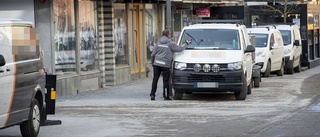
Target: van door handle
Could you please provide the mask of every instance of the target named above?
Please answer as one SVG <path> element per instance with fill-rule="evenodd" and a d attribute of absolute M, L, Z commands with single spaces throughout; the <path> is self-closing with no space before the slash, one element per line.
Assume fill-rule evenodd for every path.
<path fill-rule="evenodd" d="M 3 73 L 5 71 L 2 69 L 0 69 L 0 73 Z"/>
<path fill-rule="evenodd" d="M 6 71 L 11 71 L 11 69 L 9 68 L 7 68 Z"/>

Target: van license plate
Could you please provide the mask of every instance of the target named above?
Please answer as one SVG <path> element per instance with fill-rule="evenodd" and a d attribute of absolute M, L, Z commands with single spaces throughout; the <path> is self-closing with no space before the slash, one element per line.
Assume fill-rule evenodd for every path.
<path fill-rule="evenodd" d="M 218 83 L 216 82 L 198 82 L 193 85 L 197 88 L 217 88 L 218 87 Z"/>

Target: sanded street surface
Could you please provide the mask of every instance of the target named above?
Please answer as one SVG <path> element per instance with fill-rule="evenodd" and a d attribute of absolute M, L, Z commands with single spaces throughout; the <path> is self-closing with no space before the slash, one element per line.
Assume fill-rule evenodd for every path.
<path fill-rule="evenodd" d="M 242 137 L 255 136 L 259 137 L 282 136 L 302 136 L 313 137 L 320 136 L 320 73 L 320 67 L 314 68 L 290 75 L 285 75 L 281 77 L 274 75 L 268 78 L 263 78 L 259 88 L 254 88 L 251 95 L 248 95 L 246 100 L 242 101 L 236 101 L 234 97 L 233 93 L 205 94 L 195 94 L 185 95 L 183 100 L 164 101 L 161 94 L 162 84 L 162 79 L 159 80 L 157 96 L 155 101 L 150 101 L 149 95 L 151 87 L 151 78 L 144 79 L 95 91 L 84 92 L 74 96 L 59 98 L 56 105 L 56 115 L 47 117 L 51 120 L 62 120 L 62 125 L 41 127 L 39 137 L 138 137 L 161 136 L 195 137 L 228 136 L 238 136 Z M 16 127 L 0 130 L 0 137 L 20 137 L 19 126 Z"/>

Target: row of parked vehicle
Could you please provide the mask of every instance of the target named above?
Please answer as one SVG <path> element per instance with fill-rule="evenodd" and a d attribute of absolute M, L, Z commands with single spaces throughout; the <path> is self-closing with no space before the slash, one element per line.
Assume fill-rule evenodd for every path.
<path fill-rule="evenodd" d="M 196 20 L 194 21 L 189 21 L 185 24 L 193 24 L 183 28 L 178 44 L 182 46 L 186 40 L 192 40 L 184 52 L 174 53 L 172 82 L 173 92 L 173 98 L 179 100 L 183 98 L 183 94 L 187 93 L 202 92 L 233 92 L 236 100 L 245 100 L 247 95 L 252 93 L 252 87 L 260 87 L 261 76 L 268 77 L 270 74 L 275 72 L 278 76 L 282 76 L 286 72 L 291 74 L 295 71 L 300 73 L 301 39 L 299 29 L 296 25 L 272 25 L 260 26 L 256 28 L 247 28 L 241 21 L 235 20 Z"/>
<path fill-rule="evenodd" d="M 278 76 L 282 76 L 285 72 L 289 74 L 293 74 L 293 72 L 300 72 L 301 68 L 300 62 L 301 52 L 302 52 L 300 32 L 298 26 L 294 25 L 268 25 L 264 26 L 260 26 L 256 28 L 247 28 L 249 35 L 254 35 L 255 39 L 256 53 L 256 58 L 255 63 L 261 67 L 261 72 L 264 77 L 269 77 L 271 72 L 276 72 Z"/>

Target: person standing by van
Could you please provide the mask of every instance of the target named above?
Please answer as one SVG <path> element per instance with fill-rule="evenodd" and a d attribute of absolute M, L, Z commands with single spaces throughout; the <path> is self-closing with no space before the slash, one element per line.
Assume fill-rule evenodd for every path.
<path fill-rule="evenodd" d="M 187 43 L 182 46 L 181 47 L 177 45 L 170 39 L 171 35 L 170 31 L 166 28 L 162 33 L 162 35 L 155 46 L 151 55 L 153 68 L 153 77 L 151 93 L 150 94 L 151 100 L 155 100 L 155 94 L 157 89 L 157 85 L 159 78 L 162 72 L 163 78 L 163 94 L 164 100 L 171 100 L 171 98 L 169 98 L 169 85 L 170 69 L 173 57 L 173 53 L 176 52 L 180 52 L 184 50 L 187 46 L 185 46 L 191 43 L 191 41 L 189 40 L 185 42 Z"/>

